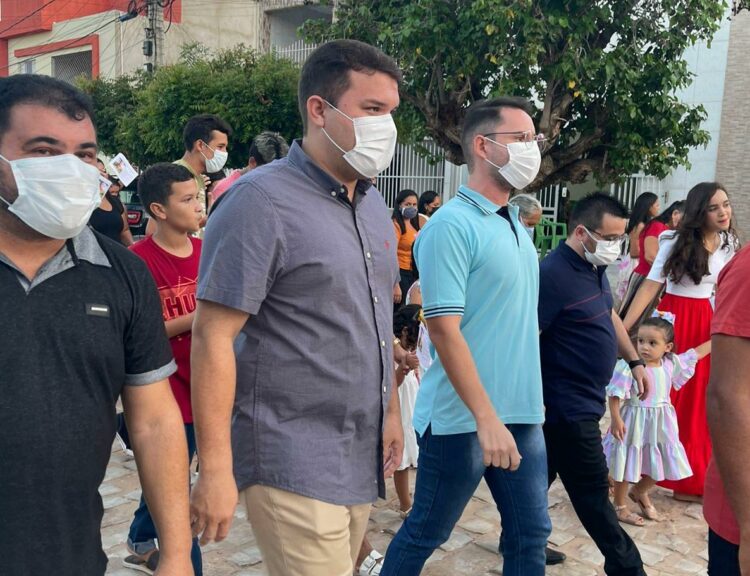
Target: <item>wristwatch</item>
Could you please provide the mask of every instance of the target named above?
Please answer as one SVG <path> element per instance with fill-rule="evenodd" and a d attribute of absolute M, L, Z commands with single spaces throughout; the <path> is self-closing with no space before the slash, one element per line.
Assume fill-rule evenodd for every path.
<path fill-rule="evenodd" d="M 646 367 L 646 363 L 643 359 L 637 358 L 639 359 L 632 360 L 628 362 L 628 365 L 631 370 L 637 366 L 641 366 L 645 368 Z"/>

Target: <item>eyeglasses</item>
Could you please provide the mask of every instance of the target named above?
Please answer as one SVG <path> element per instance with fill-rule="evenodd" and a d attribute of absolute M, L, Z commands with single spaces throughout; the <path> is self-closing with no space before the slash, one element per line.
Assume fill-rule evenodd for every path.
<path fill-rule="evenodd" d="M 542 152 L 547 150 L 550 146 L 549 142 L 544 134 L 537 134 L 530 130 L 528 131 L 520 131 L 498 132 L 484 134 L 483 136 L 487 138 L 496 135 L 511 135 L 520 138 L 515 142 L 521 142 L 527 145 L 527 149 L 532 149 L 536 144 Z"/>
<path fill-rule="evenodd" d="M 594 233 L 600 240 L 608 242 L 618 242 L 623 243 L 627 238 L 627 234 L 620 235 L 616 236 L 611 235 L 605 236 L 596 230 L 590 231 L 584 226 L 583 227 L 591 237 Z M 595 240 L 598 238 L 594 238 Z"/>

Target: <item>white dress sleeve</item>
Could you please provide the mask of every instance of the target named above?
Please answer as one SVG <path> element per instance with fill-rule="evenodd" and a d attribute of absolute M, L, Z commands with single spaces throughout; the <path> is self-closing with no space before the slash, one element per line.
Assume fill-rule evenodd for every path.
<path fill-rule="evenodd" d="M 670 238 L 666 236 L 660 240 L 658 252 L 647 278 L 649 280 L 650 280 L 664 284 L 666 280 L 663 270 L 665 263 L 670 255 L 677 238 L 677 233 L 674 236 Z"/>

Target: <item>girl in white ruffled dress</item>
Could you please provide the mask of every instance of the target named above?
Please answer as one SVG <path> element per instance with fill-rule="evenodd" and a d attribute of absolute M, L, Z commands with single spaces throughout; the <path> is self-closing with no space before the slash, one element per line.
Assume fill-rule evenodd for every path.
<path fill-rule="evenodd" d="M 643 518 L 656 521 L 661 519 L 649 498 L 648 492 L 661 480 L 679 480 L 693 475 L 684 448 L 680 441 L 676 414 L 670 400 L 671 389 L 679 390 L 694 374 L 696 362 L 710 353 L 710 341 L 679 355 L 672 354 L 674 335 L 674 315 L 656 312 L 639 326 L 637 346 L 639 355 L 645 362 L 651 388 L 647 397 L 639 400 L 637 386 L 626 361 L 619 360 L 607 390 L 611 415 L 611 427 L 603 441 L 604 450 L 611 477 L 615 480 L 614 505 L 620 522 L 639 526 L 643 525 Z M 630 512 L 626 502 L 627 497 L 639 506 L 642 517 Z M 629 483 L 635 484 L 628 493 Z"/>

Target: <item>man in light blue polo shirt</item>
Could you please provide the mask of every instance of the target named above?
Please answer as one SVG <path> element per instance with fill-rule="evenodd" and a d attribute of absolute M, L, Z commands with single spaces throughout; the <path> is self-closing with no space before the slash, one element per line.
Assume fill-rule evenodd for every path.
<path fill-rule="evenodd" d="M 422 381 L 413 418 L 420 449 L 417 480 L 412 511 L 389 547 L 381 576 L 418 575 L 427 559 L 448 537 L 483 476 L 502 515 L 504 576 L 542 576 L 545 570 L 545 544 L 551 529 L 547 508 L 547 471 L 545 446 L 541 426 L 544 421 L 537 312 L 538 294 L 538 264 L 536 252 L 518 217 L 518 209 L 507 205 L 511 189 L 522 189 L 536 177 L 540 162 L 540 138 L 536 135 L 527 100 L 506 97 L 477 102 L 466 111 L 461 144 L 469 167 L 468 185 L 461 187 L 456 197 L 433 216 L 417 237 L 414 254 L 419 268 L 425 320 L 437 357 Z"/>

